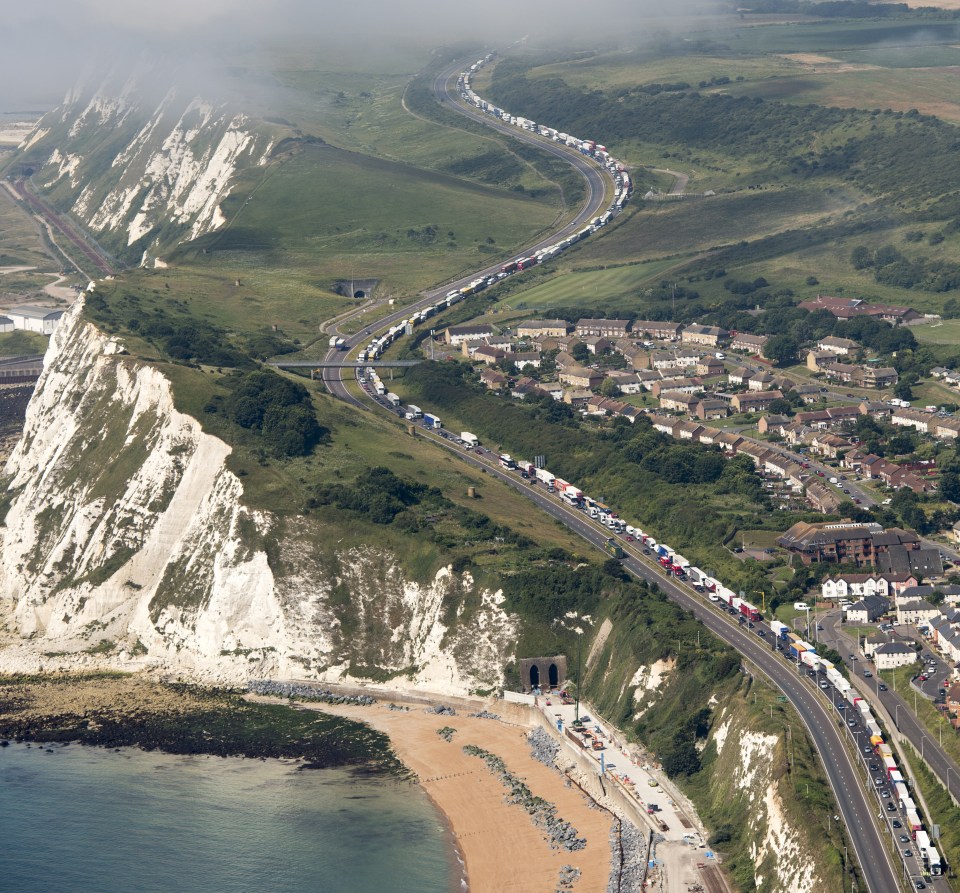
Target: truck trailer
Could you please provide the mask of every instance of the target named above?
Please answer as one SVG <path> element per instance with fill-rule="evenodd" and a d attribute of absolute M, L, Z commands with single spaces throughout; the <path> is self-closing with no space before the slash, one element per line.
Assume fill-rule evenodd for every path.
<path fill-rule="evenodd" d="M 439 417 L 430 413 L 424 413 L 423 420 L 425 426 L 435 429 L 439 429 L 442 427 L 441 420 Z"/>
<path fill-rule="evenodd" d="M 460 437 L 461 441 L 468 447 L 475 447 L 479 445 L 479 440 L 477 436 L 467 431 L 462 431 Z"/>

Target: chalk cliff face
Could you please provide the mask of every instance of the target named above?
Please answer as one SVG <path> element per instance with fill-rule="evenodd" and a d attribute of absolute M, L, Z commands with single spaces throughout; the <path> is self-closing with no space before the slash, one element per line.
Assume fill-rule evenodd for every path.
<path fill-rule="evenodd" d="M 116 71 L 72 89 L 60 106 L 44 116 L 20 146 L 19 161 L 38 169 L 31 183 L 61 209 L 75 215 L 104 245 L 125 259 L 149 262 L 178 243 L 218 229 L 225 221 L 220 205 L 232 190 L 235 177 L 246 169 L 265 165 L 282 130 L 231 109 L 227 103 L 210 103 L 183 86 L 173 86 L 161 97 L 154 96 L 151 85 L 171 77 L 159 67 L 142 64 L 131 70 Z"/>
<path fill-rule="evenodd" d="M 128 357 L 120 346 L 83 319 L 79 302 L 66 316 L 52 340 L 20 443 L 5 468 L 3 497 L 9 505 L 0 532 L 0 614 L 7 627 L 0 651 L 0 671 L 87 667 L 145 668 L 197 680 L 239 683 L 251 677 L 328 679 L 356 678 L 372 671 L 400 687 L 422 684 L 455 694 L 496 686 L 516 636 L 514 621 L 502 610 L 498 593 L 475 592 L 472 579 L 443 570 L 426 586 L 406 579 L 394 555 L 374 547 L 342 552 L 320 545 L 308 517 L 293 525 L 242 505 L 242 482 L 224 465 L 231 448 L 174 408 L 170 384 L 159 369 Z M 481 604 L 461 627 L 449 605 L 462 605 L 467 596 Z"/>

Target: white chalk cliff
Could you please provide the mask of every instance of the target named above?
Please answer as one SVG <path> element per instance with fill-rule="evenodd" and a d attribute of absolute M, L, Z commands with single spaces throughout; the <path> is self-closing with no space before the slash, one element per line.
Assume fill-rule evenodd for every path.
<path fill-rule="evenodd" d="M 241 683 L 249 678 L 352 679 L 372 671 L 401 687 L 420 685 L 453 694 L 496 687 L 516 636 L 515 621 L 502 610 L 499 593 L 478 592 L 480 606 L 461 627 L 448 608 L 473 592 L 474 581 L 443 568 L 426 586 L 407 579 L 394 555 L 374 546 L 344 551 L 319 546 L 309 516 L 294 525 L 244 506 L 242 483 L 225 465 L 231 448 L 174 407 L 171 385 L 159 368 L 127 356 L 122 346 L 85 321 L 78 301 L 53 336 L 42 376 L 28 410 L 24 433 L 2 477 L 0 541 L 0 618 L 5 628 L 0 645 L 0 672 L 103 667 L 142 669 L 201 681 Z"/>

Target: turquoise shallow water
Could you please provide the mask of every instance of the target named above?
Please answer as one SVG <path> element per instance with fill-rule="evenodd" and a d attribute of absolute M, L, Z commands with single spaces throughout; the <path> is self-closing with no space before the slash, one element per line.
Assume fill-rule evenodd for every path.
<path fill-rule="evenodd" d="M 460 885 L 450 858 L 450 839 L 438 813 L 416 785 L 381 779 L 357 778 L 343 770 L 297 771 L 292 765 L 268 761 L 173 756 L 129 750 L 111 752 L 93 748 L 13 745 L 0 749 L 0 889 L 25 893 L 149 893 L 153 891 L 258 893 L 444 893 Z"/>

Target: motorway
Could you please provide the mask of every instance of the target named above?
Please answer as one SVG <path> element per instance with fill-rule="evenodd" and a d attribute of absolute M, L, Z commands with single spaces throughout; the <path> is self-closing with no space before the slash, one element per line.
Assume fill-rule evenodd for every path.
<path fill-rule="evenodd" d="M 764 639 L 743 629 L 729 617 L 682 584 L 666 576 L 631 543 L 623 542 L 626 555 L 622 566 L 634 576 L 658 585 L 671 599 L 694 614 L 707 627 L 743 655 L 787 697 L 800 714 L 817 749 L 835 796 L 867 888 L 875 893 L 889 893 L 900 888 L 899 878 L 874 818 L 876 806 L 869 802 L 852 759 L 845 749 L 842 733 L 831 710 L 805 677 L 796 670 Z M 434 80 L 434 94 L 446 107 L 570 161 L 586 177 L 589 195 L 578 216 L 560 232 L 549 236 L 532 249 L 555 242 L 597 214 L 605 202 L 605 173 L 584 156 L 497 122 L 456 100 L 455 82 L 462 65 L 450 66 Z M 503 470 L 489 451 L 464 451 L 438 432 L 422 429 L 422 435 L 443 448 L 459 454 L 465 462 L 508 484 L 590 543 L 602 549 L 610 532 L 578 510 L 562 504 L 556 497 L 522 479 L 516 472 Z M 383 329 L 408 316 L 413 309 L 432 302 L 443 293 L 481 275 L 499 271 L 499 264 L 464 278 L 461 282 L 445 284 L 421 299 L 377 321 L 370 329 Z M 343 378 L 342 369 L 326 368 L 322 376 L 330 392 L 360 409 L 370 409 L 370 403 L 353 395 Z M 346 361 L 349 351 L 367 339 L 367 331 L 349 337 L 347 352 L 331 350 L 325 359 L 332 360 L 338 355 Z M 392 414 L 396 410 L 381 402 L 380 406 Z"/>
<path fill-rule="evenodd" d="M 857 688 L 871 703 L 880 704 L 893 721 L 895 728 L 908 740 L 925 763 L 956 800 L 960 800 L 960 766 L 944 752 L 938 742 L 917 718 L 914 707 L 909 703 L 906 692 L 891 690 L 873 666 L 873 683 L 868 682 L 862 678 L 863 669 L 868 665 L 866 659 L 856 656 L 848 635 L 841 631 L 838 612 L 823 617 L 824 628 L 820 633 L 820 639 L 842 655 L 852 677 L 857 677 Z M 920 635 L 915 638 L 923 644 L 922 661 L 916 665 L 918 674 L 922 668 L 936 666 L 935 670 L 921 686 L 921 693 L 913 692 L 913 700 L 926 695 L 927 700 L 933 700 L 941 687 L 948 682 L 951 669 L 940 656 L 931 651 Z M 909 642 L 915 640 L 894 628 L 892 635 L 895 639 L 900 637 Z M 858 677 L 856 668 L 859 663 L 861 669 Z"/>

